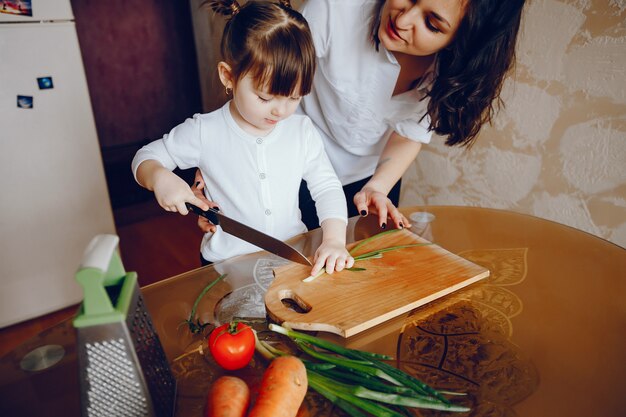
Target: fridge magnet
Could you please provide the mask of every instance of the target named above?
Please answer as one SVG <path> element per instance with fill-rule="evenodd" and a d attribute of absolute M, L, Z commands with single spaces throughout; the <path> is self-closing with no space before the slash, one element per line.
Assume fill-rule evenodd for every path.
<path fill-rule="evenodd" d="M 12 14 L 17 15 L 32 16 L 32 0 L 0 0 L 1 5 L 0 9 L 0 13 Z"/>
<path fill-rule="evenodd" d="M 18 108 L 31 109 L 33 108 L 33 96 L 28 96 L 18 95 L 17 98 L 17 106 Z"/>
<path fill-rule="evenodd" d="M 47 89 L 51 89 L 54 87 L 53 84 L 52 77 L 48 76 L 49 77 L 41 77 L 37 78 L 38 85 L 40 90 Z"/>

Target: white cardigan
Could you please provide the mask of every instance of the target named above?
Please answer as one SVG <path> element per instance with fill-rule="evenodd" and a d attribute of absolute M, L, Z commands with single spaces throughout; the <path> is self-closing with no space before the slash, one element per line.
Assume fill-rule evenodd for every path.
<path fill-rule="evenodd" d="M 298 193 L 301 181 L 305 179 L 315 201 L 320 223 L 327 218 L 336 218 L 347 222 L 347 208 L 342 188 L 324 150 L 319 134 L 307 116 L 294 115 L 282 121 L 265 137 L 252 136 L 239 127 L 233 119 L 229 109 L 230 101 L 220 109 L 207 114 L 198 114 L 173 129 L 162 138 L 145 146 L 138 151 L 132 163 L 133 172 L 136 178 L 137 167 L 145 160 L 154 159 L 170 170 L 178 167 L 182 169 L 199 167 L 206 183 L 205 194 L 208 199 L 217 203 L 224 214 L 279 239 L 284 240 L 306 231 L 298 206 Z M 258 251 L 257 247 L 226 233 L 219 226 L 214 234 L 208 233 L 203 238 L 201 249 L 203 257 L 210 261 L 218 261 L 238 255 Z"/>

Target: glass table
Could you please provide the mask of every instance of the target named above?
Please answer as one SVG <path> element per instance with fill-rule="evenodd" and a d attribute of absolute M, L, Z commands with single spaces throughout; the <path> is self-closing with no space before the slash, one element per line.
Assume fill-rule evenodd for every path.
<path fill-rule="evenodd" d="M 327 333 L 318 335 L 348 347 L 394 355 L 393 365 L 438 388 L 466 392 L 463 403 L 472 407 L 471 416 L 600 415 L 610 417 L 623 415 L 626 403 L 626 250 L 594 236 L 557 223 L 507 211 L 481 208 L 433 206 L 426 208 L 434 217 L 426 230 L 419 230 L 445 249 L 490 270 L 490 277 L 347 339 Z M 192 335 L 182 323 L 189 316 L 193 302 L 202 289 L 221 274 L 228 275 L 199 302 L 196 318 L 207 323 L 222 323 L 239 316 L 264 326 L 263 294 L 272 279 L 272 269 L 286 262 L 263 251 L 181 274 L 141 289 L 142 293 L 178 384 L 178 416 L 202 416 L 206 393 L 212 380 L 222 372 L 205 352 L 203 335 Z M 68 320 L 43 332 L 0 359 L 0 415 L 79 415 L 79 387 L 74 328 Z M 351 219 L 348 232 L 349 241 L 359 240 L 379 232 L 373 216 Z M 318 229 L 289 241 L 310 256 L 322 239 Z M 305 399 L 311 415 L 341 415 L 313 393 Z M 250 366 L 234 373 L 256 385 L 266 364 L 256 356 Z M 420 211 L 421 207 L 402 207 L 405 216 Z M 420 410 L 420 415 L 439 415 L 443 413 Z"/>

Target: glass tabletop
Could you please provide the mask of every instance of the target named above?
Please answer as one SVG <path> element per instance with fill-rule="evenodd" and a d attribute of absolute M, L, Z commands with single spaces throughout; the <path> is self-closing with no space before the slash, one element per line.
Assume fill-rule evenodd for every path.
<path fill-rule="evenodd" d="M 393 365 L 438 388 L 466 392 L 465 404 L 472 407 L 472 416 L 600 415 L 618 417 L 626 407 L 626 292 L 626 249 L 572 228 L 534 217 L 501 210 L 464 207 L 429 206 L 430 222 L 412 230 L 427 234 L 435 244 L 489 270 L 489 277 L 347 339 L 328 333 L 318 335 L 348 347 L 393 355 Z M 224 323 L 237 316 L 258 322 L 262 328 L 266 317 L 263 296 L 272 280 L 272 269 L 287 262 L 263 251 L 191 271 L 142 288 L 142 294 L 178 383 L 178 416 L 202 416 L 208 386 L 221 372 L 201 347 L 210 325 L 203 335 L 192 335 L 182 323 L 189 316 L 194 300 L 203 288 L 224 273 L 227 277 L 210 290 L 198 305 L 196 318 L 206 323 Z M 19 391 L 24 402 L 29 398 L 45 398 L 50 402 L 70 401 L 75 409 L 78 394 L 75 358 L 75 349 L 71 325 L 64 323 L 25 344 L 0 360 L 0 396 L 3 400 Z M 18 368 L 25 354 L 44 344 L 62 346 L 67 354 L 58 364 L 44 371 L 28 372 Z M 348 241 L 358 241 L 380 231 L 373 216 L 350 219 Z M 288 241 L 306 255 L 311 255 L 322 239 L 319 229 Z M 307 395 L 307 404 L 314 415 L 340 415 L 314 395 Z M 257 382 L 266 364 L 256 357 L 250 367 L 236 372 L 245 379 Z M 54 381 L 65 379 L 65 385 L 43 391 L 42 381 Z M 404 215 L 424 211 L 419 207 L 404 207 Z M 420 411 L 421 415 L 435 415 L 435 412 Z"/>

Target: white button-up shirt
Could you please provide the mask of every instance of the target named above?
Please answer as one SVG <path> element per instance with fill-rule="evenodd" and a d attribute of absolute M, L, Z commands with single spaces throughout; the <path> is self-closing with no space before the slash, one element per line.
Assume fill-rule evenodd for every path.
<path fill-rule="evenodd" d="M 169 170 L 199 167 L 206 183 L 205 194 L 208 199 L 217 203 L 223 214 L 279 239 L 284 240 L 306 231 L 298 206 L 298 195 L 301 179 L 305 180 L 315 202 L 320 223 L 329 218 L 336 218 L 347 222 L 347 211 L 345 198 L 339 181 L 327 157 L 319 134 L 308 117 L 300 115 L 294 115 L 278 123 L 272 131 L 264 137 L 252 136 L 239 127 L 233 119 L 229 109 L 230 101 L 220 109 L 207 114 L 198 114 L 173 129 L 164 137 L 145 146 L 138 151 L 132 163 L 132 168 L 135 175 L 138 166 L 145 160 L 157 160 Z M 208 233 L 203 238 L 201 250 L 203 257 L 210 261 L 218 261 L 237 255 L 258 251 L 257 247 L 223 231 L 219 226 L 214 234 Z"/>
<path fill-rule="evenodd" d="M 427 143 L 433 134 L 428 130 L 430 119 L 426 114 L 428 100 L 426 92 L 432 81 L 432 70 L 423 80 L 417 88 L 399 95 L 392 97 L 396 82 L 400 72 L 400 66 L 394 56 L 381 45 L 377 52 L 370 38 L 371 17 L 376 0 L 311 0 L 306 2 L 302 10 L 311 27 L 317 56 L 317 66 L 312 93 L 304 97 L 301 105 L 302 109 L 312 120 L 321 133 L 327 153 L 343 185 L 363 179 L 373 174 L 387 140 L 392 131 L 412 140 Z"/>

